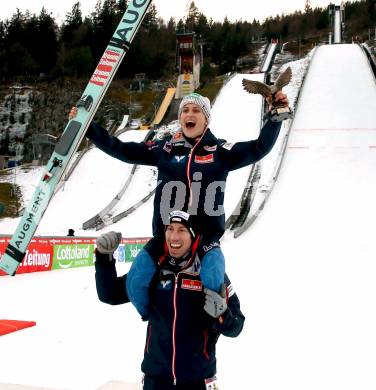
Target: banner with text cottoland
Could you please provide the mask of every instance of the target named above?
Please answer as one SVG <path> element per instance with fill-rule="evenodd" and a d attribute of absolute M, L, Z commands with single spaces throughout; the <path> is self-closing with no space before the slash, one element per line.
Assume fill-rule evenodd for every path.
<path fill-rule="evenodd" d="M 95 259 L 95 244 L 96 238 L 88 237 L 34 237 L 31 241 L 22 263 L 18 269 L 17 274 L 81 267 L 84 266 L 93 266 Z M 114 254 L 115 259 L 119 262 L 131 262 L 149 239 L 149 238 L 126 238 L 122 240 L 118 249 Z M 12 236 L 0 236 L 0 257 L 2 256 Z M 0 270 L 0 276 L 7 275 Z"/>
<path fill-rule="evenodd" d="M 54 253 L 52 269 L 63 269 L 80 267 L 85 266 L 90 266 L 94 264 L 94 244 L 64 244 L 62 245 L 54 245 Z"/>

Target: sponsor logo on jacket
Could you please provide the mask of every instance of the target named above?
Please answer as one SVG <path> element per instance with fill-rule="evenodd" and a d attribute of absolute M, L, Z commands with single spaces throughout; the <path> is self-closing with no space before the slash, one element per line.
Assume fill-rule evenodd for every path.
<path fill-rule="evenodd" d="M 176 161 L 179 162 L 185 159 L 186 156 L 182 155 L 184 156 L 175 156 Z"/>
<path fill-rule="evenodd" d="M 211 146 L 206 145 L 202 148 L 205 150 L 209 152 L 212 152 L 217 150 L 217 145 Z"/>
<path fill-rule="evenodd" d="M 157 145 L 155 141 L 148 141 L 145 143 L 148 148 L 148 150 L 152 150 L 158 147 L 158 143 Z"/>
<path fill-rule="evenodd" d="M 228 298 L 229 298 L 235 294 L 234 288 L 233 287 L 231 283 L 228 287 L 227 285 L 227 290 Z"/>
<path fill-rule="evenodd" d="M 214 162 L 214 156 L 212 152 L 211 154 L 210 154 L 203 156 L 195 156 L 195 160 L 193 160 L 197 163 L 203 164 L 210 163 Z"/>
<path fill-rule="evenodd" d="M 163 289 L 167 287 L 167 286 L 171 284 L 171 280 L 161 280 L 160 284 L 161 283 Z"/>
<path fill-rule="evenodd" d="M 173 135 L 172 139 L 173 141 L 177 141 L 178 140 L 183 139 L 183 133 L 181 132 L 177 132 Z"/>
<path fill-rule="evenodd" d="M 172 146 L 171 142 L 166 142 L 164 145 L 163 150 L 164 150 L 169 153 L 171 152 Z"/>
<path fill-rule="evenodd" d="M 234 145 L 233 143 L 229 143 L 228 142 L 224 143 L 223 145 L 221 145 L 224 149 L 231 150 Z"/>
<path fill-rule="evenodd" d="M 221 246 L 220 245 L 219 243 L 214 241 L 215 242 L 212 242 L 208 245 L 207 246 L 205 245 L 203 246 L 203 250 L 206 252 L 208 252 L 213 249 Z"/>
<path fill-rule="evenodd" d="M 186 144 L 184 140 L 180 141 L 174 142 L 173 141 L 174 147 L 184 147 Z"/>
<path fill-rule="evenodd" d="M 202 284 L 200 280 L 182 279 L 181 288 L 195 291 L 202 291 Z"/>

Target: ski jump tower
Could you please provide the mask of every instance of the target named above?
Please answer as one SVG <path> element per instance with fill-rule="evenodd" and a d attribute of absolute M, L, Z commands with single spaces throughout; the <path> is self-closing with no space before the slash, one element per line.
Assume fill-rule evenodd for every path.
<path fill-rule="evenodd" d="M 331 29 L 329 33 L 329 44 L 335 44 L 342 43 L 343 39 L 344 25 L 345 27 L 344 21 L 345 17 L 344 6 L 342 2 L 341 5 L 329 4 L 328 9 L 329 16 L 330 20 Z"/>
<path fill-rule="evenodd" d="M 200 56 L 196 48 L 196 37 L 194 32 L 190 31 L 186 31 L 182 32 L 178 32 L 177 35 L 176 62 L 177 68 L 179 73 L 175 97 L 176 99 L 180 99 L 186 95 L 193 92 L 199 87 L 200 79 Z"/>

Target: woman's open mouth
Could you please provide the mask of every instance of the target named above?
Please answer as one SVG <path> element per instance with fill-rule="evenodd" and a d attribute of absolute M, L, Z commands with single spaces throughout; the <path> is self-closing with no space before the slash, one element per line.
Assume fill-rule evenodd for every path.
<path fill-rule="evenodd" d="M 185 124 L 186 128 L 190 129 L 195 127 L 196 123 L 192 121 L 187 121 Z"/>

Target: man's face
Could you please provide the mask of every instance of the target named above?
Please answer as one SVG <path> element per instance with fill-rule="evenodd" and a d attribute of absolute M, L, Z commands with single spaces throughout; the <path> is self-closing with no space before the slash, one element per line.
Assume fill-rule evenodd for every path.
<path fill-rule="evenodd" d="M 188 229 L 184 225 L 177 222 L 174 222 L 167 226 L 165 234 L 166 241 L 168 248 L 170 256 L 174 257 L 179 258 L 183 256 L 190 250 L 192 243 L 192 238 L 190 233 Z"/>
<path fill-rule="evenodd" d="M 181 113 L 180 119 L 180 123 L 183 133 L 187 137 L 194 139 L 202 135 L 207 125 L 207 120 L 200 107 L 193 103 L 189 103 L 184 106 Z"/>

